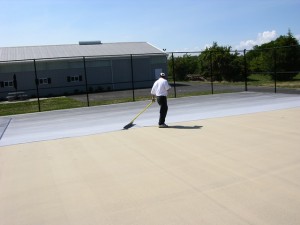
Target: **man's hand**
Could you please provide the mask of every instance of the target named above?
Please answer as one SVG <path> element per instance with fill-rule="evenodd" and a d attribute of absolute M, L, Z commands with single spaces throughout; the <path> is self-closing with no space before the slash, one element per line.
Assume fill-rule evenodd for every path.
<path fill-rule="evenodd" d="M 155 96 L 152 96 L 152 102 L 155 102 L 156 98 L 155 100 Z"/>

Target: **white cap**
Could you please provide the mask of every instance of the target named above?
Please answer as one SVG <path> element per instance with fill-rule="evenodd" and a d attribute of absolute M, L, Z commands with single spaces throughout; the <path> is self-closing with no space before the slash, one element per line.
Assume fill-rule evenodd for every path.
<path fill-rule="evenodd" d="M 165 75 L 165 73 L 160 73 L 160 76 L 164 77 Z"/>

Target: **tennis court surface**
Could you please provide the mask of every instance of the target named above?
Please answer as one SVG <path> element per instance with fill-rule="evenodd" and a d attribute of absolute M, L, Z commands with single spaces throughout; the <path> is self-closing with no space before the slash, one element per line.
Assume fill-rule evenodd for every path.
<path fill-rule="evenodd" d="M 118 225 L 169 225 L 194 225 L 204 224 L 249 225 L 291 225 L 300 224 L 300 95 L 241 92 L 237 93 L 174 99 L 169 99 L 169 108 L 167 122 L 171 128 L 157 129 L 158 109 L 157 103 L 138 118 L 134 127 L 128 130 L 121 130 L 148 102 L 137 102 L 114 105 L 13 116 L 0 118 L 0 225 L 42 225 L 46 224 L 83 225 L 89 224 Z"/>

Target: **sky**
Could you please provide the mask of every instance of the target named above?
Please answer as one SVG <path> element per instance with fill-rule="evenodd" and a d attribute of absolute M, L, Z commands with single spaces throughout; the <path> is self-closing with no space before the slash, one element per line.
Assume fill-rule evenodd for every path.
<path fill-rule="evenodd" d="M 164 49 L 168 52 L 185 51 L 200 51 L 216 42 L 221 46 L 230 46 L 235 50 L 251 49 L 255 45 L 260 45 L 274 40 L 281 35 L 286 35 L 290 31 L 300 42 L 300 0 L 105 0 L 0 0 L 0 47 L 73 44 L 77 44 L 81 41 L 92 41 L 99 40 L 103 43 L 126 42 L 147 42 L 160 49 Z"/>

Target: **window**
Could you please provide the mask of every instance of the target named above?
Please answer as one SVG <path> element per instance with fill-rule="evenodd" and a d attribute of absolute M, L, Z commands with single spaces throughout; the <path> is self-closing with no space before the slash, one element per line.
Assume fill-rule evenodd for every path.
<path fill-rule="evenodd" d="M 4 84 L 5 87 L 13 87 L 13 81 L 5 81 Z"/>
<path fill-rule="evenodd" d="M 82 81 L 82 76 L 80 75 L 76 76 L 68 76 L 67 79 L 68 82 L 78 82 Z"/>
<path fill-rule="evenodd" d="M 13 87 L 13 81 L 2 81 L 1 80 L 0 85 L 1 88 L 8 87 Z"/>
<path fill-rule="evenodd" d="M 40 85 L 44 85 L 51 84 L 51 78 L 39 78 L 39 83 Z"/>

